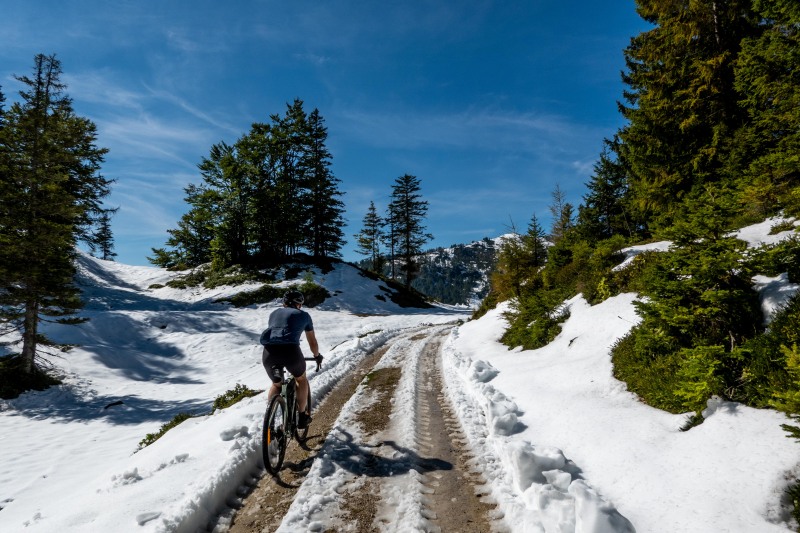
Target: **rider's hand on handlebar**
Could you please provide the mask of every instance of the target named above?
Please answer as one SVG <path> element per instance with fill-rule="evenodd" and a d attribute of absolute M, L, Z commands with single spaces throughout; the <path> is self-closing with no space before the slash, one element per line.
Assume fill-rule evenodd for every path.
<path fill-rule="evenodd" d="M 318 372 L 320 369 L 322 364 L 323 358 L 322 354 L 317 354 L 317 355 L 313 357 L 317 364 L 316 371 Z"/>

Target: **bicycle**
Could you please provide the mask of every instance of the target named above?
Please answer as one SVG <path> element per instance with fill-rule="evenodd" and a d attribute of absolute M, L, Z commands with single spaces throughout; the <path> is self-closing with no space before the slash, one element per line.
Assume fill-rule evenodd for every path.
<path fill-rule="evenodd" d="M 284 368 L 280 394 L 273 397 L 270 401 L 266 410 L 262 432 L 262 450 L 264 465 L 271 474 L 276 475 L 281 469 L 290 437 L 293 436 L 300 444 L 306 439 L 308 432 L 308 425 L 302 429 L 297 427 L 299 413 L 296 398 L 296 380 L 290 373 L 287 379 Z M 306 412 L 310 414 L 311 410 L 311 393 L 309 385 Z M 314 358 L 303 358 L 307 361 L 317 361 L 317 373 L 321 367 L 321 357 L 318 361 Z"/>

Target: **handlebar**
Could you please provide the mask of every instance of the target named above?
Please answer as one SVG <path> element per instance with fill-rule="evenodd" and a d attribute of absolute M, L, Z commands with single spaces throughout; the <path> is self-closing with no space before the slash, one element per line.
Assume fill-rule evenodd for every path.
<path fill-rule="evenodd" d="M 323 357 L 321 354 L 317 357 L 313 357 L 309 358 L 310 357 L 304 357 L 304 360 L 309 361 L 315 361 L 317 364 L 315 371 L 316 372 L 318 372 L 321 368 L 322 363 L 323 359 Z"/>

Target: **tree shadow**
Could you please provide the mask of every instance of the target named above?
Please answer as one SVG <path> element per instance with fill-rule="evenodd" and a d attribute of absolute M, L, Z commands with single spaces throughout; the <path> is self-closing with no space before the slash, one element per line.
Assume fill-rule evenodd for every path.
<path fill-rule="evenodd" d="M 164 422 L 183 412 L 201 414 L 210 412 L 213 400 L 158 400 L 136 396 L 97 396 L 77 385 L 62 384 L 44 391 L 26 394 L 13 402 L 13 410 L 4 413 L 11 416 L 22 416 L 32 419 L 45 419 L 56 422 L 85 422 L 102 419 L 113 425 L 133 425 L 149 422 Z"/>
<path fill-rule="evenodd" d="M 449 462 L 441 459 L 421 456 L 412 450 L 401 446 L 392 440 L 383 440 L 373 444 L 363 444 L 356 442 L 351 434 L 341 429 L 337 429 L 335 433 L 328 436 L 330 440 L 322 450 L 327 454 L 327 461 L 323 464 L 322 477 L 332 474 L 336 466 L 357 476 L 376 477 L 388 477 L 405 474 L 412 470 L 422 474 L 434 471 L 445 470 L 451 470 L 455 467 Z"/>

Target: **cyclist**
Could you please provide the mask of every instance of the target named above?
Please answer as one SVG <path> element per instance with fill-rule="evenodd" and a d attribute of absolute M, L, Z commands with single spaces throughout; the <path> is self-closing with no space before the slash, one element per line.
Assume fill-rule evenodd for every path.
<path fill-rule="evenodd" d="M 270 314 L 267 329 L 262 332 L 260 342 L 263 346 L 262 362 L 272 382 L 268 396 L 268 400 L 280 393 L 284 367 L 295 377 L 297 388 L 297 398 L 299 415 L 298 428 L 305 429 L 310 421 L 307 402 L 309 385 L 306 375 L 306 365 L 300 345 L 300 335 L 304 332 L 315 360 L 320 364 L 322 360 L 310 315 L 301 309 L 304 302 L 304 294 L 295 290 L 289 290 L 284 295 L 282 308 L 277 309 Z"/>

